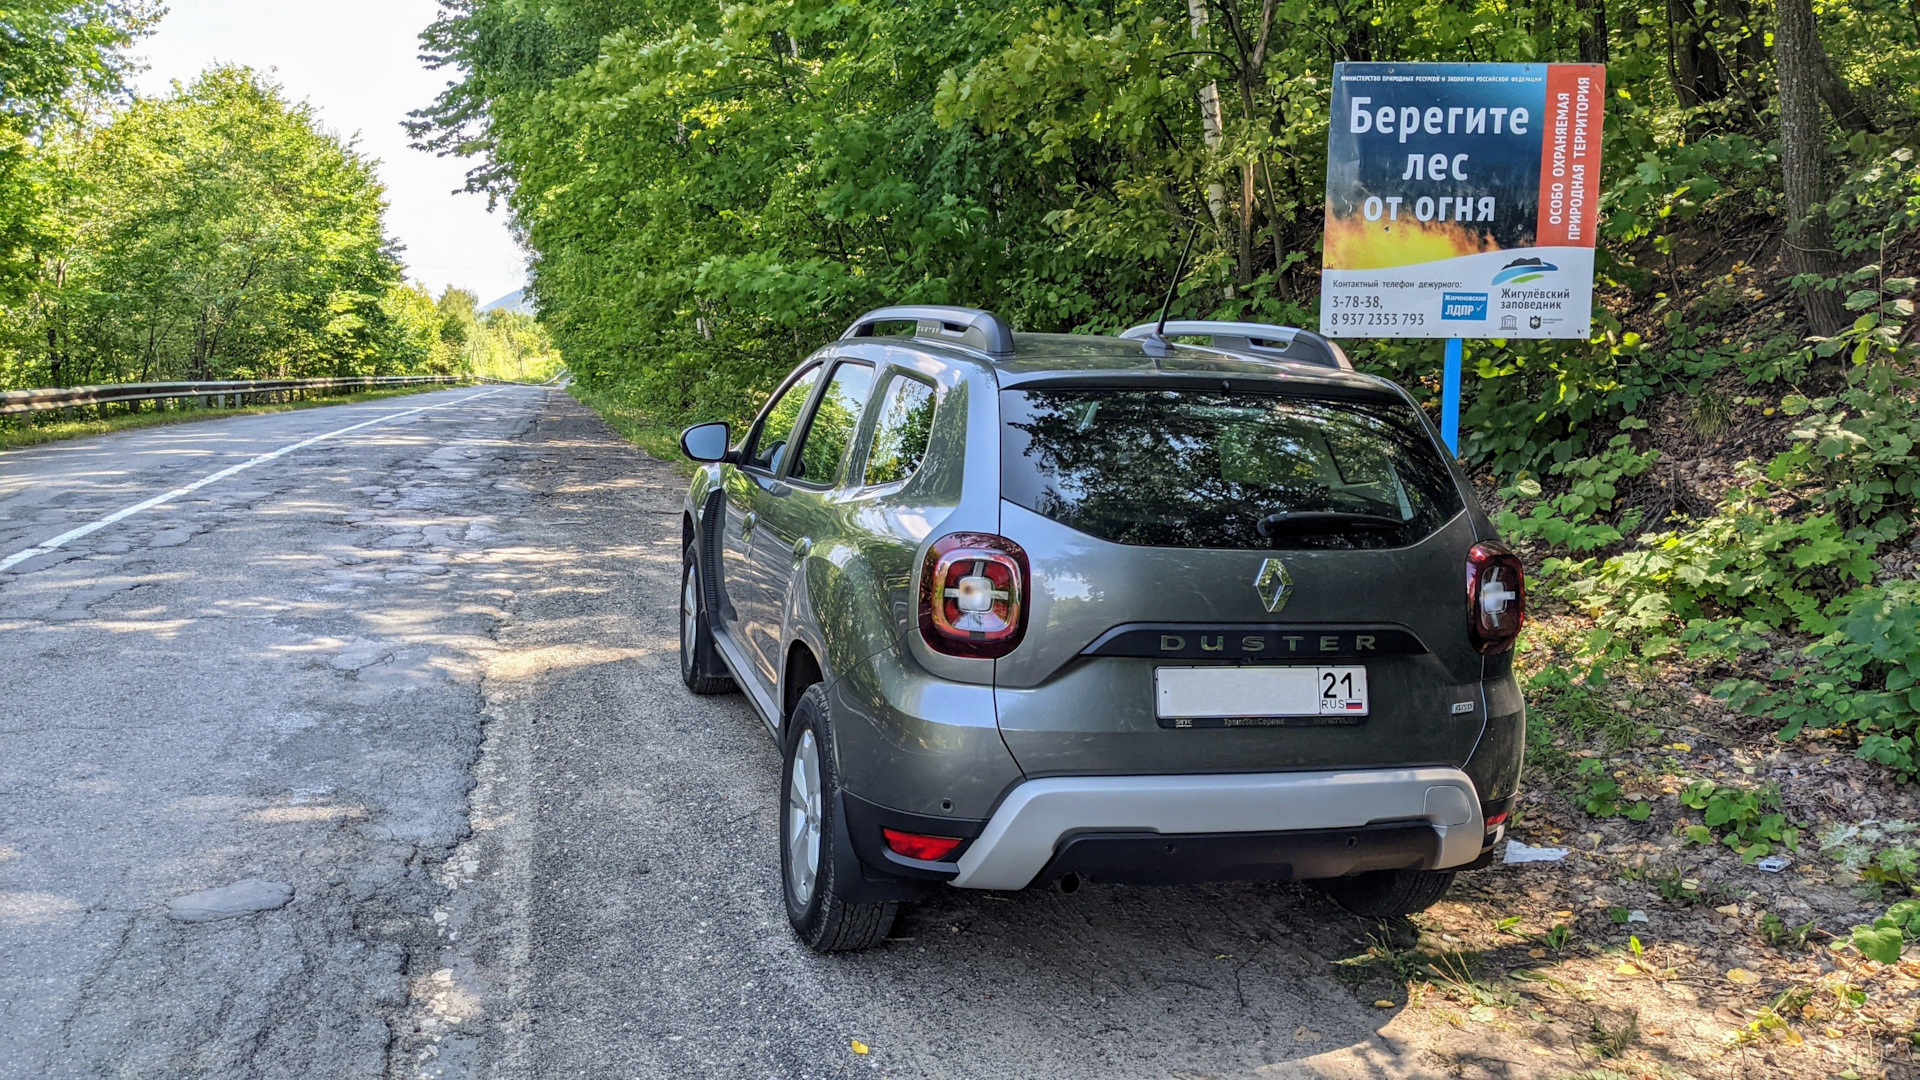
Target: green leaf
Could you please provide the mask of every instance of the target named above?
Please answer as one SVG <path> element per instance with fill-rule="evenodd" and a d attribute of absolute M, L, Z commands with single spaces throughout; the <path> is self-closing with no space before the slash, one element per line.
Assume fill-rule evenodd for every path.
<path fill-rule="evenodd" d="M 1904 942 L 1902 930 L 1895 926 L 1883 927 L 1855 927 L 1851 934 L 1851 941 L 1864 956 L 1884 964 L 1893 964 L 1899 962 Z"/>

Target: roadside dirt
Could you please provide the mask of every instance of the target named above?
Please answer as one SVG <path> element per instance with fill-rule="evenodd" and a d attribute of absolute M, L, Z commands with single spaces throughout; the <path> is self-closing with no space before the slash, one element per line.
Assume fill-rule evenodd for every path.
<path fill-rule="evenodd" d="M 1568 849 L 1560 861 L 1503 865 L 1461 878 L 1446 902 L 1379 937 L 1361 957 L 1342 961 L 1357 996 L 1405 1004 L 1387 1032 L 1419 1048 L 1425 1062 L 1449 1075 L 1465 1077 L 1916 1077 L 1914 1032 L 1920 1027 L 1920 963 L 1878 964 L 1847 944 L 1852 927 L 1870 923 L 1907 889 L 1862 879 L 1876 854 L 1914 842 L 1915 798 L 1845 748 L 1804 741 L 1785 747 L 1691 685 L 1678 681 L 1662 687 L 1616 685 L 1609 718 L 1628 745 L 1609 747 L 1604 734 L 1571 748 L 1572 762 L 1600 761 L 1597 773 L 1552 777 L 1536 762 L 1512 834 L 1522 844 Z M 1784 868 L 1770 873 L 1717 840 L 1699 844 L 1684 831 L 1706 817 L 1680 801 L 1690 784 L 1702 781 L 1759 791 L 1778 788 L 1781 814 L 1800 829 Z M 1618 808 L 1598 815 L 1575 803 L 1601 778 L 1619 783 Z M 1643 801 L 1650 812 L 1638 822 L 1620 813 Z"/>

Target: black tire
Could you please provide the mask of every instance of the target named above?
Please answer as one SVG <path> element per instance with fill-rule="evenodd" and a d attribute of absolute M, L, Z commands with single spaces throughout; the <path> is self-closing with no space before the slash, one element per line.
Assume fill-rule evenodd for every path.
<path fill-rule="evenodd" d="M 792 926 L 802 942 L 818 953 L 862 950 L 881 943 L 893 924 L 898 906 L 894 903 L 855 903 L 843 899 L 845 868 L 858 866 L 856 855 L 849 850 L 840 818 L 840 799 L 834 761 L 829 699 L 823 686 L 816 684 L 803 693 L 788 723 L 780 792 L 781 889 Z M 804 800 L 796 791 L 796 771 L 811 768 L 818 782 L 811 806 L 814 874 L 808 885 L 801 864 L 807 860 L 801 830 L 795 829 L 795 816 Z"/>
<path fill-rule="evenodd" d="M 714 695 L 734 692 L 736 686 L 718 652 L 712 633 L 709 613 L 704 602 L 704 591 L 697 562 L 690 547 L 684 559 L 680 607 L 680 666 L 683 683 L 695 694 Z"/>
<path fill-rule="evenodd" d="M 1454 872 L 1411 869 L 1368 872 L 1346 877 L 1319 880 L 1311 882 L 1344 909 L 1362 917 L 1383 919 L 1406 916 L 1425 910 L 1441 899 L 1455 877 Z"/>

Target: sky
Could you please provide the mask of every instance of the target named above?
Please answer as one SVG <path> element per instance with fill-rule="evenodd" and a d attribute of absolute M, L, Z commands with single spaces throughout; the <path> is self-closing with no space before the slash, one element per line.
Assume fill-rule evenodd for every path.
<path fill-rule="evenodd" d="M 291 99 L 309 101 L 329 129 L 344 137 L 357 137 L 361 152 L 378 160 L 389 201 L 387 229 L 402 245 L 408 276 L 438 293 L 449 284 L 473 291 L 484 304 L 524 287 L 526 256 L 510 235 L 504 210 L 489 213 L 485 197 L 460 192 L 469 163 L 411 149 L 401 125 L 408 112 L 428 105 L 449 81 L 450 72 L 430 71 L 417 59 L 417 35 L 437 13 L 434 0 L 172 0 L 155 33 L 131 50 L 150 66 L 134 83 L 147 96 L 165 94 L 174 80 L 187 81 L 215 62 L 243 64 L 271 74 Z"/>

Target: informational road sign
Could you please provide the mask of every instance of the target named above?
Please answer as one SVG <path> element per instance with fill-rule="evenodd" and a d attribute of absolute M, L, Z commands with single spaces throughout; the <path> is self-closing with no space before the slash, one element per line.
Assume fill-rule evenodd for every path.
<path fill-rule="evenodd" d="M 1334 65 L 1320 331 L 1331 337 L 1422 338 L 1587 338 L 1590 334 L 1605 67 L 1579 64 L 1440 64 L 1343 63 Z"/>

